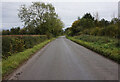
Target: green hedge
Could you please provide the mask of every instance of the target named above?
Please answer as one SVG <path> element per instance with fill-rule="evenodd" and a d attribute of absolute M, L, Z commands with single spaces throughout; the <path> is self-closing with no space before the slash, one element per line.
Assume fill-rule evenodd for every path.
<path fill-rule="evenodd" d="M 117 40 L 118 39 L 109 38 L 105 37 L 95 36 L 81 35 L 82 36 L 68 37 L 67 38 L 81 45 L 94 51 L 102 55 L 115 61 L 119 63 L 120 63 L 120 47 L 118 47 L 116 46 Z"/>
<path fill-rule="evenodd" d="M 31 48 L 27 49 L 22 52 L 16 53 L 15 54 L 11 56 L 6 59 L 3 59 L 2 62 L 2 75 L 3 79 L 8 75 L 14 71 L 14 69 L 18 68 L 21 64 L 28 60 L 33 54 L 42 48 L 47 44 L 56 38 L 51 38 L 53 39 L 49 39 L 43 42 L 41 42 L 41 43 L 34 46 L 32 47 L 34 48 Z"/>
<path fill-rule="evenodd" d="M 40 36 L 36 35 L 32 36 L 28 35 L 29 36 L 18 35 L 20 36 L 3 36 L 2 39 L 2 58 L 4 58 L 4 59 L 9 57 L 7 56 L 10 56 L 15 53 L 20 52 L 26 49 L 31 48 L 35 45 L 44 41 L 47 40 L 47 36 L 45 35 L 38 35 Z"/>

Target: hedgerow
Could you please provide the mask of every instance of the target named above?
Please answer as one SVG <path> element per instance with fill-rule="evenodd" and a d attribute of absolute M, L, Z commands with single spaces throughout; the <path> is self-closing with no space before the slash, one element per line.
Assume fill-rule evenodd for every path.
<path fill-rule="evenodd" d="M 26 49 L 31 48 L 35 45 L 44 41 L 47 40 L 47 36 L 45 35 L 37 36 L 39 35 L 35 36 L 3 36 L 2 39 L 2 58 L 6 59 L 7 58 L 13 54 L 15 53 L 24 51 Z"/>
<path fill-rule="evenodd" d="M 34 48 L 31 48 L 27 49 L 22 52 L 16 53 L 11 56 L 10 56 L 6 59 L 2 59 L 2 76 L 4 80 L 5 78 L 5 77 L 9 75 L 11 73 L 26 61 L 34 54 L 39 50 L 44 47 L 44 46 L 56 38 L 52 38 L 50 39 L 49 39 L 38 44 L 34 46 L 32 47 Z"/>
<path fill-rule="evenodd" d="M 105 37 L 98 36 L 84 35 L 80 35 L 82 36 L 68 37 L 67 38 L 83 46 L 96 52 L 102 55 L 115 61 L 119 63 L 120 63 L 120 47 L 116 46 L 117 40 L 117 39 Z"/>

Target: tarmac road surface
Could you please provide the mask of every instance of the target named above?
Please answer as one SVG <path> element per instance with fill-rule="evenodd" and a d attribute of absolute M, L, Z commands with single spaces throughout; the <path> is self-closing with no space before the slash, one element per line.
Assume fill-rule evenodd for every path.
<path fill-rule="evenodd" d="M 51 42 L 47 45 L 41 50 L 39 51 L 30 59 L 13 74 L 9 79 L 20 80 L 118 80 L 118 64 L 108 59 L 107 59 L 100 55 L 94 52 L 67 39 L 63 36 L 62 36 Z"/>

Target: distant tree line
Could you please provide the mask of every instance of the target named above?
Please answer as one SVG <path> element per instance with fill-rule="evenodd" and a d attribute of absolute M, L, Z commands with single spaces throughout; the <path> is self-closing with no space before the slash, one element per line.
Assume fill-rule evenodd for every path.
<path fill-rule="evenodd" d="M 104 19 L 99 20 L 98 13 L 97 14 L 94 18 L 90 13 L 86 13 L 82 18 L 78 17 L 78 20 L 74 21 L 71 27 L 67 28 L 65 31 L 65 33 L 69 36 L 73 36 L 84 35 L 88 35 L 101 36 L 105 36 L 115 38 L 118 40 L 117 46 L 120 46 L 120 20 L 118 18 L 114 18 L 110 21 L 108 21 Z"/>
<path fill-rule="evenodd" d="M 24 24 L 24 28 L 20 29 L 20 27 L 14 28 L 9 29 L 11 30 L 3 30 L 2 33 L 4 35 L 18 35 L 21 34 L 19 35 L 23 34 L 21 35 L 26 34 L 35 34 L 44 35 L 53 36 L 57 36 L 63 33 L 63 30 L 62 29 L 64 26 L 63 22 L 61 21 L 55 11 L 55 9 L 51 4 L 47 4 L 40 2 L 33 2 L 32 5 L 29 6 L 23 5 L 22 4 L 19 10 L 18 16 Z"/>
<path fill-rule="evenodd" d="M 83 34 L 91 35 L 100 36 L 107 36 L 116 38 L 120 38 L 120 27 L 118 27 L 119 20 L 117 19 L 119 18 L 114 18 L 110 21 L 108 21 L 104 19 L 98 20 L 98 14 L 96 18 L 91 15 L 90 13 L 86 13 L 82 18 L 78 17 L 78 20 L 74 21 L 71 27 L 66 29 L 65 32 L 67 35 L 71 36 L 75 36 Z"/>

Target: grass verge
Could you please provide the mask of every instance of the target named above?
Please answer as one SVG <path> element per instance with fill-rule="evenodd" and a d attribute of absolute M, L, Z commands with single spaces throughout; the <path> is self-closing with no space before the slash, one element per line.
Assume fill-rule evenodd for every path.
<path fill-rule="evenodd" d="M 36 52 L 42 48 L 51 41 L 55 39 L 49 39 L 51 40 L 47 40 L 37 45 L 36 45 L 32 48 L 31 48 L 19 53 L 17 53 L 9 57 L 7 58 L 9 59 L 3 60 L 2 61 L 2 76 L 3 78 L 8 75 L 14 71 L 14 69 L 18 68 L 21 64 L 27 60 Z"/>
<path fill-rule="evenodd" d="M 78 38 L 74 37 L 66 37 L 72 41 L 74 41 L 74 42 L 83 46 L 98 53 L 114 61 L 118 63 L 120 63 L 120 50 L 119 52 L 120 47 L 117 47 L 113 44 L 115 43 L 109 42 L 102 42 L 104 41 L 100 36 L 99 41 L 97 40 L 98 41 L 93 41 L 95 40 L 92 38 L 94 37 L 88 36 L 85 41 L 84 39 L 86 38 L 83 39 L 83 37 L 79 37 L 82 39 L 80 39 L 77 37 Z M 88 39 L 88 37 L 89 38 L 91 39 L 89 40 Z M 93 39 L 92 41 L 89 41 L 92 39 Z M 95 36 L 94 36 L 95 38 L 97 37 Z M 86 41 L 86 40 L 88 40 L 88 41 Z"/>

